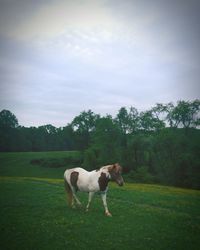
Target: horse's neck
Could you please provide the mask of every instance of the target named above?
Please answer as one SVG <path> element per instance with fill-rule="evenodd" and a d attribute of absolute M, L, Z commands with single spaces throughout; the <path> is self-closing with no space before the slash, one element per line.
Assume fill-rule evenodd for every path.
<path fill-rule="evenodd" d="M 103 167 L 98 170 L 95 170 L 88 172 L 90 175 L 95 175 L 93 176 L 100 175 L 102 174 L 100 173 L 106 173 L 104 174 L 108 175 L 108 171 L 107 167 Z"/>
<path fill-rule="evenodd" d="M 106 174 L 107 177 L 109 174 L 107 166 L 106 167 L 102 167 L 99 172 L 102 173 Z"/>

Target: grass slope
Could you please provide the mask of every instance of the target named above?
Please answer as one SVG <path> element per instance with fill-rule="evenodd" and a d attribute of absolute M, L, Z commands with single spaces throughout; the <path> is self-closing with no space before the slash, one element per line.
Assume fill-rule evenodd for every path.
<path fill-rule="evenodd" d="M 36 166 L 31 164 L 30 161 L 36 159 L 58 159 L 64 158 L 70 156 L 76 157 L 79 153 L 80 152 L 72 151 L 60 151 L 58 152 L 28 152 L 6 153 L 0 153 L 0 176 L 17 176 L 21 177 L 21 176 L 25 177 L 29 176 L 29 177 L 62 178 L 63 178 L 64 169 L 72 167 L 70 166 L 63 167 L 59 168 L 47 168 Z"/>
<path fill-rule="evenodd" d="M 17 153 L 15 154 L 0 154 L 1 163 L 0 172 L 0 211 L 1 249 L 117 249 L 199 249 L 200 241 L 199 237 L 200 233 L 200 191 L 183 189 L 154 185 L 132 184 L 126 184 L 123 188 L 117 187 L 114 183 L 110 183 L 110 189 L 108 195 L 108 205 L 113 215 L 112 218 L 104 217 L 103 208 L 99 195 L 96 195 L 92 203 L 90 212 L 86 213 L 84 208 L 76 209 L 71 209 L 67 207 L 62 178 L 61 169 L 43 169 L 39 167 L 29 165 L 30 158 L 38 156 L 38 153 Z M 87 194 L 79 193 L 79 196 L 85 208 L 87 200 Z M 53 156 L 62 157 L 64 153 L 56 152 Z"/>

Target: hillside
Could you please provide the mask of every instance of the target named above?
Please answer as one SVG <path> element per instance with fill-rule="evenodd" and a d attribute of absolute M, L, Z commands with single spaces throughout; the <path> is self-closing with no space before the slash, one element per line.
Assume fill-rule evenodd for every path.
<path fill-rule="evenodd" d="M 33 153 L 14 153 L 12 154 L 0 154 L 1 163 L 0 172 L 0 199 L 1 241 L 2 249 L 123 249 L 198 249 L 200 242 L 199 236 L 200 232 L 200 191 L 176 188 L 164 186 L 143 184 L 133 184 L 127 183 L 121 188 L 110 182 L 110 189 L 108 193 L 108 205 L 113 215 L 112 219 L 104 216 L 102 203 L 98 193 L 92 203 L 90 212 L 86 213 L 84 207 L 79 209 L 72 209 L 67 206 L 62 177 L 63 172 L 63 168 L 45 168 L 31 165 L 29 159 L 33 157 Z M 43 157 L 50 157 L 49 153 L 35 153 L 34 157 L 38 158 Z M 87 194 L 78 194 L 85 207 L 87 200 Z M 51 157 L 59 157 L 69 153 L 57 152 Z"/>

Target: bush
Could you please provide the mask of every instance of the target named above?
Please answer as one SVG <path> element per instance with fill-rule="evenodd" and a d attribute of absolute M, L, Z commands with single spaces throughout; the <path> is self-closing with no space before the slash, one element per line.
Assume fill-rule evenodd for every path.
<path fill-rule="evenodd" d="M 85 151 L 84 156 L 83 166 L 86 170 L 90 171 L 95 169 L 96 167 L 97 169 L 97 157 L 94 149 L 90 148 L 89 149 Z"/>
<path fill-rule="evenodd" d="M 29 162 L 33 165 L 38 165 L 42 167 L 49 168 L 53 168 L 68 167 L 80 167 L 82 163 L 82 157 L 76 157 L 68 156 L 70 157 L 55 159 L 57 158 L 50 158 L 42 159 L 44 158 L 37 159 L 33 159 Z"/>
<path fill-rule="evenodd" d="M 156 182 L 156 178 L 151 174 L 148 171 L 148 167 L 144 166 L 139 167 L 137 170 L 131 170 L 128 175 L 127 177 L 132 181 L 136 182 L 147 183 L 154 183 Z"/>

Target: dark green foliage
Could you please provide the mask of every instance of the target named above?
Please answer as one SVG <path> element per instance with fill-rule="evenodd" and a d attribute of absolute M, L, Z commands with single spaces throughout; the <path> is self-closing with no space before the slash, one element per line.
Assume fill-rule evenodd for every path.
<path fill-rule="evenodd" d="M 155 130 L 157 131 L 163 129 L 165 127 L 165 123 L 157 117 L 154 117 L 153 112 L 150 110 L 151 111 L 141 112 L 140 117 L 140 128 L 145 131 L 155 131 Z"/>
<path fill-rule="evenodd" d="M 131 107 L 129 111 L 124 107 L 122 107 L 118 112 L 118 113 L 115 119 L 115 123 L 116 123 L 123 134 L 129 133 L 133 133 L 138 130 L 138 129 L 140 125 L 140 120 L 139 113 L 136 108 L 132 107 Z"/>
<path fill-rule="evenodd" d="M 91 146 L 85 151 L 84 156 L 84 163 L 83 165 L 86 169 L 91 170 L 95 168 L 98 168 L 104 165 L 115 163 L 119 161 L 120 161 L 121 152 L 121 134 L 118 127 L 117 126 L 109 116 L 104 118 L 100 118 L 97 123 L 96 129 L 92 136 L 92 139 Z"/>
<path fill-rule="evenodd" d="M 8 128 L 16 128 L 18 125 L 18 121 L 15 115 L 13 114 L 8 110 L 2 110 L 0 113 L 0 125 L 1 129 L 3 128 L 7 129 Z"/>
<path fill-rule="evenodd" d="M 87 170 L 89 171 L 92 170 L 96 169 L 98 166 L 98 152 L 93 148 L 92 147 L 88 148 L 87 150 L 85 150 L 84 154 L 84 158 L 83 167 Z"/>
<path fill-rule="evenodd" d="M 95 114 L 90 110 L 87 112 L 83 111 L 80 115 L 74 118 L 71 124 L 72 128 L 74 129 L 75 141 L 77 147 L 76 149 L 80 150 L 84 150 L 88 148 L 91 138 L 91 134 L 95 129 L 97 120 L 98 120 L 100 116 Z"/>
<path fill-rule="evenodd" d="M 95 152 L 95 154 L 97 158 L 97 164 L 100 166 L 112 163 L 119 161 L 120 153 L 120 133 L 118 128 L 114 123 L 111 117 L 108 116 L 104 118 L 100 118 L 97 123 L 96 129 L 93 135 L 92 146 L 92 148 Z"/>
<path fill-rule="evenodd" d="M 140 183 L 156 183 L 156 177 L 149 173 L 148 168 L 148 166 L 140 166 L 142 167 L 138 167 L 137 170 L 132 170 L 126 175 L 126 179 L 130 181 L 132 181 Z"/>
<path fill-rule="evenodd" d="M 46 151 L 79 150 L 82 154 L 82 158 L 78 159 L 70 158 L 60 160 L 54 159 L 38 160 L 40 165 L 44 167 L 57 168 L 61 167 L 65 164 L 73 166 L 78 166 L 82 165 L 85 169 L 90 170 L 98 168 L 103 165 L 119 162 L 123 167 L 125 173 L 129 174 L 129 180 L 145 182 L 159 182 L 163 184 L 200 189 L 200 132 L 199 128 L 200 112 L 200 100 L 192 101 L 179 101 L 176 106 L 172 103 L 164 104 L 157 104 L 152 109 L 142 112 L 138 112 L 136 108 L 132 107 L 129 110 L 122 106 L 115 118 L 108 115 L 104 117 L 93 113 L 91 110 L 82 112 L 73 119 L 72 123 L 62 128 L 57 128 L 51 125 L 27 128 L 18 126 L 17 118 L 9 111 L 4 110 L 0 112 L 0 151 L 8 152 L 21 151 Z"/>
<path fill-rule="evenodd" d="M 42 167 L 53 168 L 57 168 L 69 166 L 72 167 L 80 167 L 82 164 L 83 159 L 82 159 L 81 155 L 76 155 L 76 157 L 69 156 L 64 158 L 58 158 L 60 159 L 54 158 L 47 158 L 33 159 L 29 162 L 33 165 L 38 165 Z"/>
<path fill-rule="evenodd" d="M 163 131 L 155 136 L 156 142 L 155 140 L 154 152 L 156 157 L 154 161 L 155 168 L 161 182 L 177 186 L 191 187 L 196 188 L 200 188 L 200 153 L 200 130 L 190 129 L 186 135 L 184 130 L 173 130 L 169 129 Z"/>

